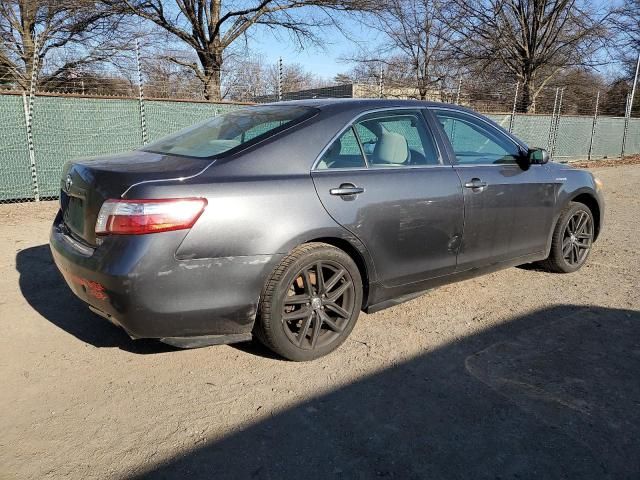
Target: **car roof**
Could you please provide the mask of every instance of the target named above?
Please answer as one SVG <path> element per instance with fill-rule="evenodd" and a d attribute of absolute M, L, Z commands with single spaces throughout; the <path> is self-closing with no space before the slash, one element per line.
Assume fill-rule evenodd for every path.
<path fill-rule="evenodd" d="M 315 98 L 317 99 L 293 100 L 271 103 L 268 105 L 297 105 L 317 108 L 323 110 L 331 109 L 332 110 L 360 110 L 382 108 L 405 107 L 442 107 L 453 108 L 461 110 L 468 110 L 457 105 L 421 100 L 387 99 L 363 98 Z"/>
<path fill-rule="evenodd" d="M 418 100 L 392 99 L 360 98 L 319 98 L 315 99 L 294 100 L 271 103 L 267 105 L 296 105 L 309 107 L 318 109 L 325 112 L 330 115 L 347 113 L 357 115 L 371 110 L 392 108 L 396 107 L 401 108 L 413 107 L 418 108 L 444 108 L 468 113 L 475 116 L 481 116 L 483 120 L 490 123 L 508 136 L 523 148 L 527 148 L 526 144 L 520 139 L 516 137 L 511 133 L 507 131 L 493 120 L 467 107 L 454 104 L 430 101 Z"/>

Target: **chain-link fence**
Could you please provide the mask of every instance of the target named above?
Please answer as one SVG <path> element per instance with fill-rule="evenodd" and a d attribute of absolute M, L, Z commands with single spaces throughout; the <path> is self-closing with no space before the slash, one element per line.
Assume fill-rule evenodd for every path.
<path fill-rule="evenodd" d="M 60 173 L 62 165 L 69 159 L 122 152 L 141 147 L 147 141 L 152 141 L 182 128 L 237 107 L 233 104 L 162 101 L 146 101 L 142 112 L 139 99 L 89 98 L 50 96 L 35 96 L 30 115 L 27 95 L 4 95 L 0 96 L 0 201 L 25 201 L 58 197 L 60 185 Z M 147 136 L 143 137 L 143 119 Z"/>
<path fill-rule="evenodd" d="M 485 114 L 532 146 L 547 148 L 556 160 L 615 158 L 630 154 L 640 154 L 640 109 L 631 108 L 630 95 L 613 97 L 601 94 L 596 87 L 568 85 L 531 89 L 519 84 L 498 86 L 465 78 L 451 80 L 449 84 L 419 88 L 410 80 L 390 80 L 383 77 L 367 81 L 339 83 L 314 81 L 309 88 L 300 88 L 310 82 L 296 80 L 278 63 L 266 79 L 256 70 L 225 72 L 220 90 L 222 96 L 233 101 L 208 102 L 201 82 L 175 71 L 152 72 L 153 64 L 137 49 L 127 67 L 116 75 L 83 75 L 78 78 L 43 82 L 34 77 L 27 91 L 17 92 L 10 82 L 0 83 L 0 202 L 36 200 L 58 196 L 60 169 L 64 162 L 70 159 L 132 150 L 158 138 L 242 104 L 318 98 L 362 98 L 417 99 L 458 104 Z"/>
<path fill-rule="evenodd" d="M 27 95 L 5 95 L 0 95 L 0 121 L 3 127 L 0 131 L 0 201 L 20 201 L 56 197 L 59 189 L 60 168 L 65 161 L 76 158 L 128 151 L 175 131 L 238 106 L 234 104 L 161 100 L 68 97 L 58 96 L 35 96 L 29 115 L 29 100 Z M 623 148 L 626 154 L 640 154 L 640 118 L 551 114 L 512 113 L 486 113 L 490 118 L 525 141 L 529 145 L 547 148 L 557 160 L 591 159 L 621 157 Z"/>

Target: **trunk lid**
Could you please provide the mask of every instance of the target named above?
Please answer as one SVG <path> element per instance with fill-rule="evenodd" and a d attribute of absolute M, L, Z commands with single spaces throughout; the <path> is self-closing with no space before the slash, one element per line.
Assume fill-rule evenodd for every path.
<path fill-rule="evenodd" d="M 95 224 L 100 208 L 105 200 L 119 198 L 132 185 L 144 181 L 176 179 L 195 175 L 204 169 L 212 160 L 183 157 L 140 151 L 136 151 L 125 154 L 71 161 L 66 163 L 62 171 L 60 202 L 63 221 L 70 234 L 90 245 L 96 245 Z"/>

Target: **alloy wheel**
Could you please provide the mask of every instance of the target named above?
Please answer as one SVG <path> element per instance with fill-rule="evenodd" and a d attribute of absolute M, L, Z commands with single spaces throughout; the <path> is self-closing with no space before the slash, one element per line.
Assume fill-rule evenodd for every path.
<path fill-rule="evenodd" d="M 330 261 L 317 261 L 301 269 L 290 285 L 284 298 L 283 304 L 282 319 L 286 335 L 293 344 L 302 349 L 314 349 L 326 346 L 338 340 L 353 317 L 356 296 L 354 283 L 345 267 L 336 262 Z"/>
<path fill-rule="evenodd" d="M 571 216 L 566 225 L 563 237 L 562 246 L 562 254 L 566 263 L 572 266 L 576 266 L 582 264 L 587 257 L 593 241 L 593 224 L 591 220 L 591 216 L 583 210 L 579 210 L 575 214 Z"/>

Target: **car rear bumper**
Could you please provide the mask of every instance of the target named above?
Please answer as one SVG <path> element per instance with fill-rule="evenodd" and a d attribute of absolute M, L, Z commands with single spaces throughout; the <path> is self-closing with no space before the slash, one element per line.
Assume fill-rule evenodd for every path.
<path fill-rule="evenodd" d="M 58 217 L 51 230 L 50 245 L 54 261 L 74 294 L 89 305 L 93 311 L 122 327 L 133 338 L 156 338 L 178 346 L 196 346 L 200 344 L 226 343 L 248 339 L 254 323 L 261 291 L 268 276 L 284 255 L 265 255 L 183 260 L 175 258 L 175 252 L 185 235 L 184 231 L 135 236 L 118 236 L 106 237 L 103 244 L 93 250 L 70 237 L 61 226 Z M 210 337 L 199 340 L 194 337 Z"/>

